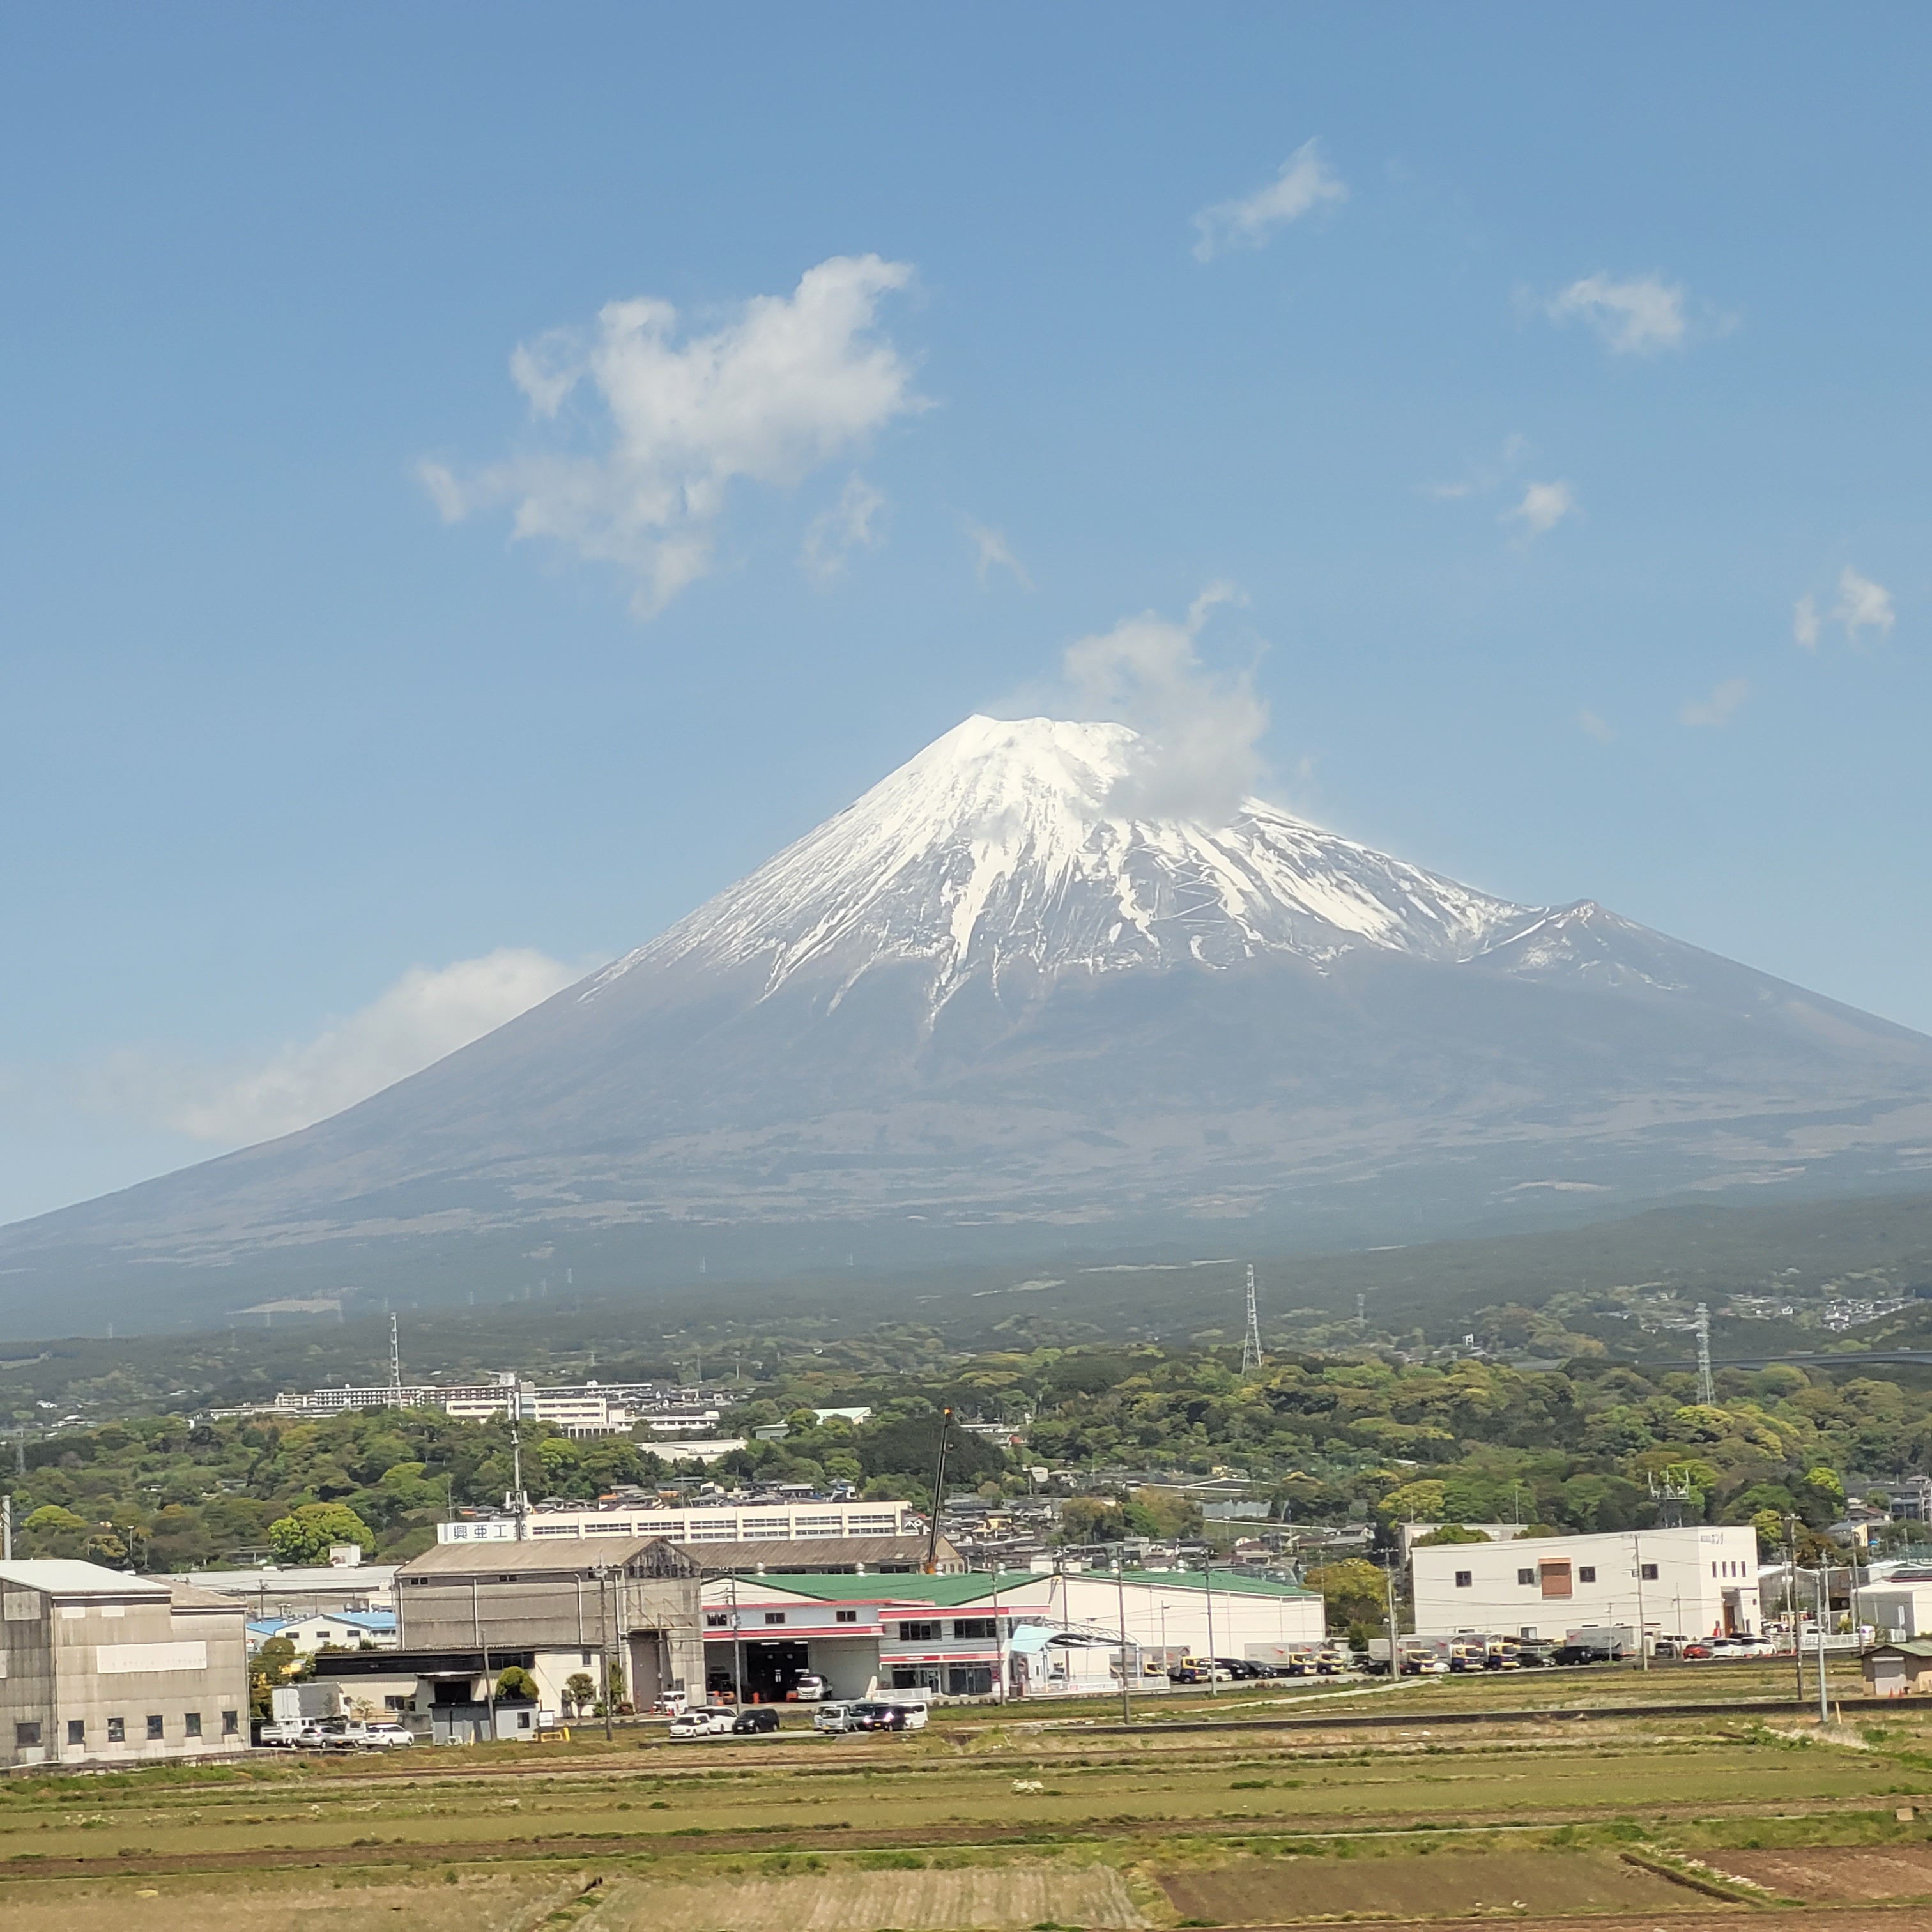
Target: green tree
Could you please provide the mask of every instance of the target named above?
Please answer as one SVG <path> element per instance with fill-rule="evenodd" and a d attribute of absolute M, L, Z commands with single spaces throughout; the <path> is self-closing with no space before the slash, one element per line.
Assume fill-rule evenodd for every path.
<path fill-rule="evenodd" d="M 594 1702 L 596 1693 L 595 1681 L 588 1672 L 580 1671 L 573 1673 L 566 1679 L 562 1689 L 567 1714 L 574 1714 L 586 1708 Z"/>
<path fill-rule="evenodd" d="M 268 1537 L 280 1562 L 292 1566 L 313 1564 L 325 1558 L 330 1546 L 338 1544 L 357 1544 L 369 1554 L 376 1548 L 374 1534 L 362 1519 L 347 1505 L 337 1502 L 304 1503 L 268 1526 Z"/>
<path fill-rule="evenodd" d="M 1358 1624 L 1382 1633 L 1386 1628 L 1386 1578 L 1378 1567 L 1362 1558 L 1352 1558 L 1310 1570 L 1304 1579 L 1306 1586 L 1318 1592 L 1324 1598 L 1328 1631 L 1341 1635 Z"/>
<path fill-rule="evenodd" d="M 1460 1523 L 1450 1523 L 1444 1526 L 1415 1540 L 1414 1546 L 1432 1546 L 1486 1542 L 1490 1540 L 1484 1532 L 1470 1528 Z"/>
<path fill-rule="evenodd" d="M 512 1666 L 506 1667 L 498 1675 L 494 1694 L 497 1701 L 537 1701 L 540 1691 L 536 1677 L 520 1666 Z"/>

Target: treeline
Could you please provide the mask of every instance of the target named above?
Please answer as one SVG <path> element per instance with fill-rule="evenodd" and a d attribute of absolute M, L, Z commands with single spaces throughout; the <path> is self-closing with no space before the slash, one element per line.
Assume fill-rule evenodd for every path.
<path fill-rule="evenodd" d="M 1132 1498 L 1146 1475 L 1239 1470 L 1292 1522 L 1516 1522 L 1574 1532 L 1642 1528 L 1658 1520 L 1658 1488 L 1684 1492 L 1690 1520 L 1756 1522 L 1767 1547 L 1783 1543 L 1787 1518 L 1815 1545 L 1844 1516 L 1848 1486 L 1877 1503 L 1932 1464 L 1932 1396 L 1891 1380 L 1786 1366 L 1720 1374 L 1714 1402 L 1697 1402 L 1694 1378 L 1581 1358 L 1559 1370 L 1523 1371 L 1479 1360 L 1417 1367 L 1370 1354 L 1272 1360 L 1246 1376 L 1226 1352 L 1144 1346 L 1048 1348 L 959 1357 L 909 1331 L 816 1348 L 752 1388 L 727 1419 L 734 1433 L 784 1427 L 781 1440 L 754 1440 L 705 1472 L 728 1480 L 852 1485 L 872 1494 L 928 1501 L 941 1407 L 1013 1430 L 1018 1448 L 959 1429 L 947 1464 L 946 1490 L 1022 1492 L 1034 1466 L 1087 1471 L 1103 1504 L 1078 1520 L 1082 1535 L 1178 1532 L 1192 1524 Z M 344 1540 L 386 1558 L 415 1553 L 451 1508 L 500 1504 L 514 1483 L 508 1424 L 455 1422 L 436 1412 L 376 1410 L 314 1420 L 268 1416 L 215 1423 L 152 1416 L 28 1442 L 22 1472 L 5 1472 L 21 1552 L 156 1569 L 206 1565 L 267 1552 L 308 1561 Z M 656 1486 L 680 1473 L 670 1445 L 570 1439 L 536 1424 L 524 1426 L 522 1474 L 533 1498 L 591 1498 L 618 1485 Z M 862 1425 L 814 1411 L 870 1408 Z"/>

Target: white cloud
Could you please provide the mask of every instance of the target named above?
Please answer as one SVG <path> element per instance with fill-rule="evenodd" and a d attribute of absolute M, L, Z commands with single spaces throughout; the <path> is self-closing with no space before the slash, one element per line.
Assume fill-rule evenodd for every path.
<path fill-rule="evenodd" d="M 1216 583 L 1196 598 L 1184 622 L 1177 622 L 1150 612 L 1123 620 L 1108 633 L 1080 638 L 1065 651 L 1062 665 L 1067 681 L 1088 708 L 1132 725 L 1142 734 L 1142 758 L 1115 801 L 1124 812 L 1191 819 L 1217 828 L 1228 824 L 1266 771 L 1258 746 L 1270 722 L 1268 706 L 1254 692 L 1251 673 L 1220 674 L 1200 656 L 1197 640 L 1216 605 L 1244 602 L 1234 586 Z"/>
<path fill-rule="evenodd" d="M 583 406 L 566 425 L 596 445 L 594 454 L 562 447 L 515 455 L 464 480 L 444 464 L 424 464 L 418 476 L 447 521 L 502 502 L 513 503 L 515 536 L 549 538 L 585 559 L 613 564 L 635 580 L 633 612 L 649 618 L 710 567 L 712 532 L 734 480 L 789 488 L 895 419 L 928 406 L 912 388 L 913 367 L 874 327 L 880 299 L 910 282 L 910 266 L 872 256 L 831 258 L 806 272 L 791 296 L 754 298 L 736 318 L 710 333 L 679 334 L 679 314 L 670 302 L 648 296 L 606 304 L 593 330 L 557 329 L 515 350 L 511 374 L 541 421 L 556 422 L 570 403 Z"/>
<path fill-rule="evenodd" d="M 829 583 L 842 574 L 851 554 L 855 549 L 872 547 L 883 540 L 874 526 L 886 502 L 885 496 L 855 473 L 849 479 L 836 504 L 814 518 L 808 527 L 800 554 L 801 567 L 821 583 Z"/>
<path fill-rule="evenodd" d="M 1591 324 L 1614 353 L 1642 353 L 1682 345 L 1687 331 L 1682 286 L 1668 284 L 1654 274 L 1617 283 L 1600 272 L 1580 280 L 1564 289 L 1547 304 L 1548 315 L 1560 322 L 1580 316 Z"/>
<path fill-rule="evenodd" d="M 1602 743 L 1608 743 L 1613 741 L 1617 735 L 1615 728 L 1600 716 L 1586 708 L 1576 713 L 1576 721 L 1580 727 L 1587 735 Z"/>
<path fill-rule="evenodd" d="M 1792 628 L 1794 640 L 1799 647 L 1815 651 L 1820 640 L 1820 619 L 1814 600 L 1808 593 L 1801 597 L 1794 607 Z"/>
<path fill-rule="evenodd" d="M 1888 635 L 1896 620 L 1890 592 L 1885 587 L 1861 575 L 1856 570 L 1848 566 L 1843 569 L 1839 582 L 1840 598 L 1829 615 L 1843 626 L 1848 642 L 1856 646 L 1862 643 L 1861 632 L 1874 629 L 1881 638 Z"/>
<path fill-rule="evenodd" d="M 1720 726 L 1728 722 L 1744 702 L 1750 691 L 1748 680 L 1736 678 L 1717 683 L 1706 698 L 1686 702 L 1680 714 L 1682 722 L 1688 727 Z"/>
<path fill-rule="evenodd" d="M 1022 587 L 1028 590 L 1034 588 L 1031 578 L 1011 549 L 1003 534 L 968 519 L 965 520 L 965 529 L 977 552 L 977 579 L 982 588 L 988 584 L 992 571 L 996 568 L 1009 570 Z"/>
<path fill-rule="evenodd" d="M 1504 514 L 1502 520 L 1518 524 L 1526 542 L 1546 533 L 1567 518 L 1580 513 L 1574 491 L 1568 482 L 1559 482 L 1529 483 L 1520 502 Z"/>
<path fill-rule="evenodd" d="M 90 1081 L 92 1102 L 99 1109 L 134 1116 L 207 1142 L 232 1147 L 284 1135 L 337 1113 L 476 1040 L 576 981 L 584 970 L 530 950 L 505 949 L 439 969 L 412 968 L 366 1006 L 304 1041 L 293 1042 L 252 1062 L 214 1066 L 166 1060 L 149 1052 L 118 1054 Z"/>
<path fill-rule="evenodd" d="M 1320 158 L 1317 141 L 1311 138 L 1283 164 L 1276 178 L 1246 197 L 1204 208 L 1192 218 L 1198 235 L 1192 253 L 1203 262 L 1231 248 L 1264 247 L 1276 229 L 1330 202 L 1346 201 L 1349 191 L 1338 175 Z"/>

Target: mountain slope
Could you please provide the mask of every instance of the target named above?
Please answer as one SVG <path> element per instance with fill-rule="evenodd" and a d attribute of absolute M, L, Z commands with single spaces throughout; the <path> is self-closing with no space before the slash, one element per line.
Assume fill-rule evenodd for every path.
<path fill-rule="evenodd" d="M 554 1264 L 602 1282 L 676 1274 L 700 1253 L 776 1269 L 812 1258 L 1039 1252 L 1042 1244 L 1407 1239 L 1555 1200 L 1613 1208 L 1693 1187 L 1868 1186 L 1916 1169 L 1932 1149 L 1932 1042 L 1636 926 L 1598 906 L 1523 908 L 1471 890 L 1250 801 L 1220 829 L 1158 809 L 1163 774 L 1147 745 L 1120 725 L 970 718 L 854 804 L 650 943 L 472 1046 L 331 1121 L 0 1234 L 0 1294 L 80 1294 L 110 1308 L 142 1288 L 232 1308 L 269 1291 L 431 1283 L 424 1292 L 498 1292 Z"/>

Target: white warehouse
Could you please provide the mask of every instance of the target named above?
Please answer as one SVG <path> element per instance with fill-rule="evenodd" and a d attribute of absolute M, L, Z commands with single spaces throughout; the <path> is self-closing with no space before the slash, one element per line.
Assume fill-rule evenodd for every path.
<path fill-rule="evenodd" d="M 1415 1547 L 1411 1557 L 1417 1633 L 1435 1636 L 1468 1631 L 1561 1641 L 1570 1629 L 1623 1624 L 1654 1636 L 1756 1634 L 1762 1630 L 1756 1533 L 1750 1526 L 1700 1526 Z"/>

